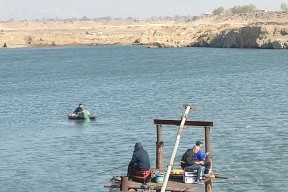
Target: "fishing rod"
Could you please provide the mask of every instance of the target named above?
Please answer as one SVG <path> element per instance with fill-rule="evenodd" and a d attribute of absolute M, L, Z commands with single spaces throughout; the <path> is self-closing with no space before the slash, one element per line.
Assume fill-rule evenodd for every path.
<path fill-rule="evenodd" d="M 109 172 L 115 170 L 125 167 L 129 166 L 127 165 L 122 165 L 122 166 L 110 169 L 99 172 L 94 174 L 80 179 L 74 181 L 72 182 L 77 182 L 85 179 L 90 178 L 94 176 L 99 175 L 103 173 Z"/>

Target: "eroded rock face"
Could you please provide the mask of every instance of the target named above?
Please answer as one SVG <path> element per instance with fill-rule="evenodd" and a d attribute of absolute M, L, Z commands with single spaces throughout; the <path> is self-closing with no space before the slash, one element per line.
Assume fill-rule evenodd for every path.
<path fill-rule="evenodd" d="M 234 29 L 229 29 L 222 31 L 217 35 L 210 35 L 206 34 L 200 36 L 195 43 L 191 44 L 191 46 L 196 47 L 206 47 L 229 48 L 258 48 L 279 49 L 287 49 L 288 41 L 282 38 L 282 40 L 277 39 L 277 37 L 283 36 L 284 33 L 286 36 L 286 29 L 281 29 L 280 31 L 275 28 L 272 31 L 264 27 L 254 26 L 248 26 Z"/>
<path fill-rule="evenodd" d="M 249 26 L 238 29 L 234 29 L 225 31 L 222 32 L 211 41 L 211 46 L 214 47 L 233 48 L 258 48 L 257 40 L 259 37 L 261 33 L 261 27 L 252 27 Z"/>
<path fill-rule="evenodd" d="M 184 46 L 180 43 L 182 42 L 169 42 L 171 43 L 167 42 L 156 42 L 151 44 L 147 47 L 152 48 L 177 48 L 182 47 Z"/>
<path fill-rule="evenodd" d="M 276 41 L 268 42 L 261 45 L 261 48 L 268 49 L 288 49 L 288 42 L 284 42 L 277 40 Z"/>

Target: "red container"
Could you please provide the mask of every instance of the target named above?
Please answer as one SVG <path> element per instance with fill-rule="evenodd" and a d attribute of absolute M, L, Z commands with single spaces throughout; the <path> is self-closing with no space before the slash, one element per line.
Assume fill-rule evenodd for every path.
<path fill-rule="evenodd" d="M 151 171 L 149 170 L 132 170 L 131 173 L 130 177 L 131 177 L 133 181 L 144 183 L 148 182 L 150 180 L 151 176 Z"/>

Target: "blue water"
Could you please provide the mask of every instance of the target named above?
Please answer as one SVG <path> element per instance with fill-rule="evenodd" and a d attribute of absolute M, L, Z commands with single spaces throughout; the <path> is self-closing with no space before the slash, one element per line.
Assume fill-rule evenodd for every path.
<path fill-rule="evenodd" d="M 17 49 L 0 49 L 0 95 L 2 112 L 0 116 L 0 192 L 80 192 L 109 191 L 104 187 L 112 176 L 126 174 L 126 166 L 130 160 L 135 142 L 141 141 L 150 155 L 152 167 L 155 167 L 155 154 L 156 128 L 152 120 L 156 118 L 171 119 L 180 119 L 184 112 L 182 104 L 187 102 L 198 110 L 190 112 L 188 119 L 214 121 L 214 126 L 211 130 L 213 165 L 215 172 L 229 176 L 229 180 L 214 180 L 213 191 L 220 192 L 241 191 L 287 191 L 288 137 L 288 51 L 279 50 L 187 48 L 171 49 L 151 49 L 131 46 L 123 47 L 114 46 L 104 47 L 91 47 L 41 48 Z M 181 155 L 199 139 L 204 140 L 204 131 L 202 127 L 185 129 L 182 136 L 174 165 L 179 166 Z M 97 115 L 97 120 L 89 123 L 69 121 L 66 115 L 74 110 L 82 101 L 86 109 Z M 178 127 L 164 125 L 163 130 L 165 165 L 167 165 L 173 148 Z"/>

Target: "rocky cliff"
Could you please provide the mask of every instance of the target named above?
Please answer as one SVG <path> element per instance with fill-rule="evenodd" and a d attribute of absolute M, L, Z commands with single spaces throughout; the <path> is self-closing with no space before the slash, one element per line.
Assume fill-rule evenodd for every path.
<path fill-rule="evenodd" d="M 194 42 L 189 46 L 204 47 L 230 48 L 258 48 L 281 49 L 288 49 L 288 28 L 284 28 L 280 27 L 280 28 L 275 27 L 272 29 L 268 27 L 254 26 L 248 26 L 244 27 L 224 30 L 219 33 L 214 35 L 206 34 L 202 35 Z"/>

